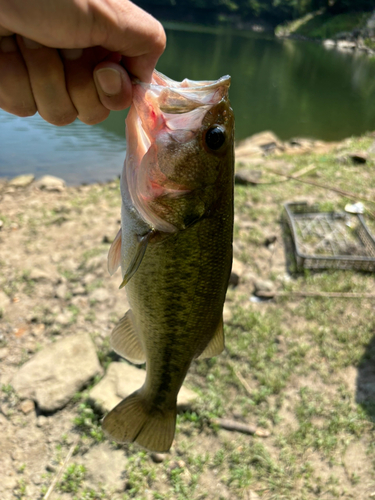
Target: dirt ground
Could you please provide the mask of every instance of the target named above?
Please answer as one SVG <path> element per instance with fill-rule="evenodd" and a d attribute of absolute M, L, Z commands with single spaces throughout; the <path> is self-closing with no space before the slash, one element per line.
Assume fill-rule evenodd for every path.
<path fill-rule="evenodd" d="M 374 273 L 343 271 L 293 273 L 288 263 L 283 228 L 280 221 L 285 200 L 317 201 L 341 210 L 350 200 L 333 191 L 291 181 L 271 173 L 276 170 L 290 175 L 314 164 L 305 178 L 375 200 L 375 165 L 371 155 L 360 166 L 344 155 L 371 147 L 373 138 L 369 136 L 317 151 L 307 150 L 297 156 L 287 149 L 269 156 L 256 155 L 237 167 L 254 169 L 263 184 L 237 185 L 233 277 L 224 310 L 226 350 L 220 357 L 194 362 L 185 384 L 198 395 L 195 404 L 179 414 L 175 441 L 168 455 L 149 454 L 134 445 L 120 446 L 106 440 L 100 429 L 100 414 L 87 397 L 112 362 L 121 360 L 109 349 L 109 333 L 128 307 L 123 290 L 119 290 L 120 273 L 110 277 L 105 264 L 109 247 L 120 226 L 120 197 L 118 180 L 102 185 L 62 187 L 49 191 L 32 182 L 25 187 L 16 187 L 3 180 L 0 184 L 0 444 L 0 499 L 43 499 L 55 476 L 61 471 L 49 499 L 257 499 L 325 499 L 342 498 L 363 500 L 375 497 L 375 300 L 360 295 L 375 294 Z M 47 346 L 80 332 L 91 335 L 103 372 L 87 383 L 60 410 L 45 412 L 30 398 L 21 398 L 10 383 L 22 366 Z M 219 417 L 254 426 L 259 431 L 253 436 L 223 429 L 216 423 Z M 352 293 L 354 298 L 300 297 L 297 292 Z M 287 294 L 267 301 L 256 297 L 254 289 Z M 375 212 L 375 204 L 364 203 Z M 74 453 L 64 464 L 70 449 Z"/>

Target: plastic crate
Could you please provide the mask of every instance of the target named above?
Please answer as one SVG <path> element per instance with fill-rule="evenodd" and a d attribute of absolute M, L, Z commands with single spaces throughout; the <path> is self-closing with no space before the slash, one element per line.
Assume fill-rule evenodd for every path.
<path fill-rule="evenodd" d="M 371 272 L 375 272 L 375 240 L 366 225 L 363 217 L 359 214 L 348 214 L 344 212 L 324 212 L 319 210 L 319 205 L 309 205 L 303 202 L 284 204 L 284 217 L 290 229 L 294 245 L 296 263 L 299 270 L 308 269 L 352 269 Z"/>

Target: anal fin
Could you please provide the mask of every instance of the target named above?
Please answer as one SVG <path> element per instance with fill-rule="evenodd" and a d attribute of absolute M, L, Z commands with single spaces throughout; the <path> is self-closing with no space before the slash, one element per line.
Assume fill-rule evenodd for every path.
<path fill-rule="evenodd" d="M 223 326 L 223 320 L 222 317 L 216 329 L 213 337 L 203 351 L 197 358 L 201 359 L 205 358 L 209 358 L 218 355 L 223 351 L 225 346 Z"/>
<path fill-rule="evenodd" d="M 130 309 L 119 322 L 113 330 L 111 334 L 111 345 L 114 351 L 134 364 L 141 364 L 145 362 L 145 356 L 139 336 L 135 328 L 132 311 Z"/>

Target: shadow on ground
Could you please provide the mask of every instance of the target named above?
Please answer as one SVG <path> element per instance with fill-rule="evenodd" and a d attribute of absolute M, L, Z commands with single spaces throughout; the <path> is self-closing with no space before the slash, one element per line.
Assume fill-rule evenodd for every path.
<path fill-rule="evenodd" d="M 363 356 L 358 367 L 356 402 L 362 406 L 372 422 L 375 422 L 375 335 L 367 346 Z"/>

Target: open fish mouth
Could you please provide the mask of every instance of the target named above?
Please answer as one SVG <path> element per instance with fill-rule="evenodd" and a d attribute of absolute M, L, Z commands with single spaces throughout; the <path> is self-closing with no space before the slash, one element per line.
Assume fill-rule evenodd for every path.
<path fill-rule="evenodd" d="M 176 231 L 176 227 L 155 213 L 151 207 L 152 203 L 158 198 L 164 197 L 175 198 L 186 195 L 193 187 L 177 181 L 162 168 L 163 159 L 175 146 L 193 143 L 201 132 L 205 118 L 212 108 L 227 100 L 231 77 L 225 76 L 213 81 L 197 81 L 185 79 L 181 82 L 174 81 L 155 70 L 151 83 L 144 83 L 137 80 L 133 80 L 133 102 L 126 121 L 127 127 L 127 153 L 124 167 L 122 188 L 128 192 L 134 206 L 147 224 L 154 229 L 171 233 Z"/>

